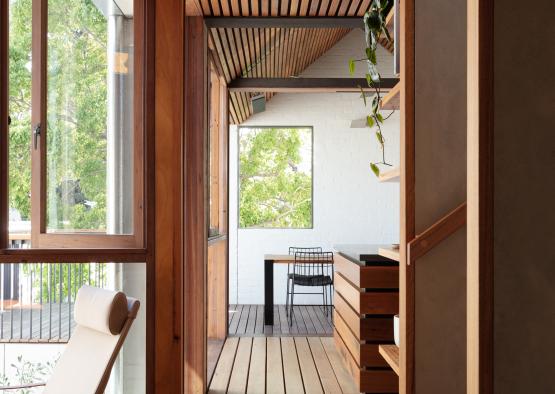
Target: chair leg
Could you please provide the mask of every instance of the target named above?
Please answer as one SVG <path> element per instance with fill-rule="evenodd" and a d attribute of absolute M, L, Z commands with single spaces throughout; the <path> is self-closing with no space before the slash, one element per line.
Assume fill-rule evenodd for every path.
<path fill-rule="evenodd" d="M 294 283 L 292 280 L 291 287 L 291 298 L 289 316 L 289 325 L 291 328 L 292 324 L 293 316 L 294 298 Z"/>
<path fill-rule="evenodd" d="M 289 294 L 290 280 L 291 279 L 287 278 L 287 282 L 286 299 L 286 306 L 285 310 L 286 312 L 286 316 L 290 315 L 289 314 L 288 308 L 289 302 Z"/>
<path fill-rule="evenodd" d="M 324 286 L 322 286 L 322 291 L 323 303 L 323 307 L 325 315 L 327 316 L 327 302 L 326 298 L 327 294 L 326 291 L 326 287 Z"/>

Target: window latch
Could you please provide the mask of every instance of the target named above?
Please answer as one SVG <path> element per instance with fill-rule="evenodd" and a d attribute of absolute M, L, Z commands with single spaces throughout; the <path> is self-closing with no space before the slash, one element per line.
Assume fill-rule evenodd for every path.
<path fill-rule="evenodd" d="M 35 127 L 33 131 L 34 147 L 35 151 L 37 149 L 38 145 L 38 139 L 41 133 L 41 125 L 39 122 Z"/>

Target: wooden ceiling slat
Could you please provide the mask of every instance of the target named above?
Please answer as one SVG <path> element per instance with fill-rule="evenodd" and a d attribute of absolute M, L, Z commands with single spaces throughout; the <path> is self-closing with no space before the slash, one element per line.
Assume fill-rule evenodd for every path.
<path fill-rule="evenodd" d="M 308 13 L 308 16 L 317 16 L 320 3 L 320 0 L 311 0 Z"/>
<path fill-rule="evenodd" d="M 281 0 L 280 15 L 281 16 L 288 16 L 289 5 L 289 1 L 285 0 Z"/>
<path fill-rule="evenodd" d="M 246 48 L 243 44 L 241 34 L 241 29 L 233 29 L 234 46 L 235 46 L 234 50 L 237 54 L 239 60 L 241 71 L 240 75 L 243 76 L 244 73 L 248 68 L 250 64 L 246 58 L 246 52 L 245 48 Z"/>
<path fill-rule="evenodd" d="M 218 55 L 212 34 L 212 32 L 209 32 L 208 36 L 209 48 L 208 54 L 211 61 L 215 64 L 217 71 L 218 75 L 222 77 L 225 81 L 227 84 L 228 80 L 225 78 L 225 74 L 224 69 L 221 63 L 220 56 Z"/>
<path fill-rule="evenodd" d="M 255 58 L 256 60 L 255 73 L 258 77 L 262 77 L 261 67 L 260 62 L 261 64 L 261 42 L 260 29 L 253 29 L 253 33 L 255 48 Z"/>
<path fill-rule="evenodd" d="M 353 0 L 347 12 L 348 17 L 349 16 L 353 16 L 357 15 L 358 9 L 360 5 L 361 1 L 359 0 Z"/>
<path fill-rule="evenodd" d="M 341 0 L 341 4 L 338 11 L 338 16 L 345 16 L 347 12 L 348 8 L 352 2 L 352 1 L 347 0 L 343 0 L 342 2 Z"/>
<path fill-rule="evenodd" d="M 362 0 L 358 10 L 357 13 L 358 16 L 364 16 L 365 12 L 369 9 L 370 4 L 372 0 Z"/>
<path fill-rule="evenodd" d="M 315 31 L 314 29 L 306 29 L 308 30 L 303 43 L 301 54 L 301 61 L 296 75 L 300 75 L 309 61 L 310 55 L 313 48 L 314 41 Z"/>
<path fill-rule="evenodd" d="M 232 16 L 241 16 L 239 0 L 231 0 L 231 8 Z"/>
<path fill-rule="evenodd" d="M 289 70 L 288 77 L 292 77 L 296 76 L 297 67 L 296 67 L 298 59 L 299 53 L 299 47 L 302 40 L 303 30 L 305 29 L 295 29 L 295 33 L 294 38 L 291 43 L 292 47 L 291 55 L 289 61 Z"/>
<path fill-rule="evenodd" d="M 241 28 L 240 30 L 239 28 L 241 39 L 241 44 L 243 48 L 244 58 L 245 56 L 246 67 L 243 72 L 244 72 L 245 76 L 247 76 L 252 68 L 253 60 L 251 57 L 247 35 L 247 29 L 243 28 Z"/>
<path fill-rule="evenodd" d="M 218 57 L 223 70 L 223 75 L 227 82 L 229 83 L 232 79 L 228 62 L 227 61 L 228 58 L 225 56 L 223 47 L 221 41 L 219 32 L 215 29 L 211 29 L 211 36 L 213 40 Z"/>
<path fill-rule="evenodd" d="M 330 16 L 337 16 L 337 13 L 341 0 L 332 0 L 332 2 L 331 4 L 327 15 Z M 347 1 L 349 0 L 345 0 L 343 1 Z"/>
<path fill-rule="evenodd" d="M 245 33 L 247 38 L 247 43 L 249 52 L 249 56 L 251 60 L 251 64 L 250 69 L 248 75 L 250 77 L 256 77 L 255 72 L 256 68 L 256 64 L 257 58 L 256 59 L 254 44 L 253 29 L 245 29 Z"/>
<path fill-rule="evenodd" d="M 275 16 L 274 17 L 279 15 L 279 0 L 271 0 L 271 16 Z"/>
<path fill-rule="evenodd" d="M 202 0 L 201 2 L 201 6 L 203 14 L 206 15 L 212 15 L 212 14 L 216 16 L 216 13 L 211 11 L 209 0 Z"/>
<path fill-rule="evenodd" d="M 212 3 L 214 6 L 214 3 L 219 3 L 220 6 L 222 11 L 222 15 L 225 16 L 231 16 L 231 11 L 230 6 L 228 0 L 213 0 Z"/>
<path fill-rule="evenodd" d="M 301 8 L 300 6 L 299 16 L 307 16 L 308 12 L 308 9 L 310 0 L 301 0 Z"/>
<path fill-rule="evenodd" d="M 288 38 L 291 32 L 290 29 L 284 29 L 284 30 L 281 41 L 280 50 L 280 59 L 279 72 L 278 77 L 284 77 L 284 72 L 286 61 L 286 52 L 287 48 Z"/>
<path fill-rule="evenodd" d="M 320 49 L 321 43 L 323 39 L 322 34 L 323 33 L 322 29 L 313 29 L 312 36 L 307 49 L 308 56 L 307 56 L 302 68 L 305 69 L 317 59 L 318 55 L 318 50 Z M 322 53 L 324 52 L 320 52 L 320 54 Z"/>
<path fill-rule="evenodd" d="M 235 51 L 234 50 L 234 45 L 231 40 L 233 39 L 233 31 L 226 29 L 218 29 L 220 33 L 220 37 L 225 54 L 228 58 L 228 63 L 229 67 L 230 75 L 232 79 L 237 78 L 241 73 L 240 64 Z"/>
<path fill-rule="evenodd" d="M 230 93 L 229 96 L 229 103 L 228 107 L 230 111 L 230 118 L 231 118 L 230 122 L 233 124 L 237 124 L 239 123 L 234 101 L 234 93 Z"/>
<path fill-rule="evenodd" d="M 242 113 L 242 109 L 240 105 L 239 106 L 239 102 L 238 98 L 239 94 L 238 92 L 230 92 L 230 99 L 235 109 L 237 123 L 243 123 L 243 119 L 247 118 Z"/>
<path fill-rule="evenodd" d="M 292 64 L 293 66 L 293 64 L 291 60 L 293 58 L 294 54 L 295 43 L 297 39 L 299 29 L 295 28 L 292 32 L 288 41 L 288 55 L 286 64 L 285 77 L 291 77 L 293 72 Z"/>
<path fill-rule="evenodd" d="M 298 47 L 298 51 L 296 59 L 294 74 L 295 76 L 299 76 L 301 69 L 302 69 L 303 59 L 306 54 L 306 50 L 305 49 L 307 40 L 310 33 L 309 29 L 301 29 L 301 34 L 299 38 L 299 40 L 297 44 Z"/>
<path fill-rule="evenodd" d="M 259 3 L 257 0 L 253 0 L 252 2 L 251 0 L 251 16 L 259 16 L 260 14 L 259 7 Z"/>
<path fill-rule="evenodd" d="M 298 0 L 291 0 L 290 3 L 289 16 L 298 16 L 298 9 L 299 3 L 298 5 Z"/>
<path fill-rule="evenodd" d="M 261 2 L 261 6 L 260 15 L 264 17 L 266 17 L 270 15 L 270 4 L 269 0 L 264 0 L 262 1 Z"/>
<path fill-rule="evenodd" d="M 244 16 L 249 16 L 251 15 L 251 11 L 250 9 L 252 2 L 249 0 L 241 0 L 241 15 Z"/>
<path fill-rule="evenodd" d="M 241 98 L 243 105 L 243 112 L 245 115 L 245 119 L 244 117 L 243 122 L 251 116 L 252 114 L 250 102 L 250 98 L 251 94 L 246 92 L 241 93 Z"/>
<path fill-rule="evenodd" d="M 318 15 L 321 16 L 326 16 L 328 15 L 328 11 L 330 0 L 322 0 L 320 3 L 320 5 Z"/>
<path fill-rule="evenodd" d="M 278 33 L 278 29 L 273 28 L 269 31 L 271 31 L 270 51 L 270 57 L 269 61 L 270 71 L 269 77 L 275 77 L 275 69 L 276 61 L 275 57 L 276 51 L 276 40 Z"/>
<path fill-rule="evenodd" d="M 281 77 L 289 77 L 290 70 L 291 48 L 291 42 L 296 32 L 296 29 L 287 29 L 286 37 L 284 43 L 284 53 L 283 57 L 284 59 L 282 69 L 282 73 Z"/>

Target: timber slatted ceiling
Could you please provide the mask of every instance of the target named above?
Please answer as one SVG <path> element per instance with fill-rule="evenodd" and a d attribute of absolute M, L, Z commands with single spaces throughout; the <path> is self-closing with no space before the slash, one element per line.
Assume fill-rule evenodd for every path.
<path fill-rule="evenodd" d="M 351 30 L 345 28 L 323 29 L 284 28 L 211 28 L 209 38 L 209 45 L 213 59 L 220 73 L 228 83 L 237 78 L 282 78 L 298 76 L 311 64 L 345 36 Z M 240 92 L 230 92 L 230 107 L 231 123 L 239 124 L 245 121 L 252 113 L 250 98 L 254 93 Z M 271 99 L 275 93 L 265 93 L 267 100 Z"/>
<path fill-rule="evenodd" d="M 268 78 L 277 77 L 283 78 L 297 76 L 351 31 L 345 28 L 318 29 L 314 28 L 211 28 L 209 32 L 209 45 L 212 59 L 220 73 L 228 83 L 234 79 L 242 77 Z M 371 0 L 197 0 L 197 7 L 205 16 L 265 17 L 271 16 L 294 17 L 321 16 L 329 17 L 358 16 L 362 17 L 370 5 Z M 230 92 L 230 123 L 240 124 L 251 116 L 250 98 L 254 93 L 238 92 Z M 267 101 L 276 93 L 265 93 Z M 393 51 L 393 44 L 385 45 L 388 50 Z"/>
<path fill-rule="evenodd" d="M 199 0 L 200 5 L 205 16 L 299 16 L 303 17 L 308 16 L 362 16 L 368 8 L 370 4 L 371 0 Z"/>

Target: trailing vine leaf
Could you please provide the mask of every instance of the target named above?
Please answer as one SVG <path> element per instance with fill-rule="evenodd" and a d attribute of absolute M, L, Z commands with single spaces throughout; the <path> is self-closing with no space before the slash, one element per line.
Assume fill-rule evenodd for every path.
<path fill-rule="evenodd" d="M 377 177 L 379 177 L 380 173 L 380 169 L 379 168 L 376 164 L 372 163 L 370 163 L 370 165 L 371 169 L 376 176 Z"/>
<path fill-rule="evenodd" d="M 350 75 L 353 75 L 355 71 L 355 61 L 352 59 L 350 59 L 349 62 L 349 69 Z"/>
<path fill-rule="evenodd" d="M 367 104 L 366 95 L 364 91 L 361 86 L 358 86 L 361 92 L 361 96 L 364 102 L 365 107 Z"/>
<path fill-rule="evenodd" d="M 364 61 L 367 65 L 368 71 L 365 75 L 368 86 L 374 90 L 375 94 L 372 100 L 372 114 L 368 115 L 366 123 L 369 128 L 376 127 L 375 135 L 380 145 L 382 153 L 382 161 L 369 164 L 376 177 L 380 174 L 379 165 L 391 166 L 387 163 L 385 157 L 385 139 L 381 127 L 386 118 L 380 113 L 381 92 L 380 83 L 380 75 L 377 66 L 377 47 L 382 34 L 383 34 L 389 42 L 391 39 L 385 23 L 385 11 L 388 6 L 387 0 L 382 4 L 380 0 L 373 0 L 368 11 L 365 14 L 363 19 L 365 30 L 366 47 L 365 52 L 366 57 L 363 59 L 349 61 L 349 69 L 352 75 L 355 69 L 355 63 L 359 61 Z M 366 107 L 367 101 L 362 88 L 361 89 L 362 95 Z"/>

